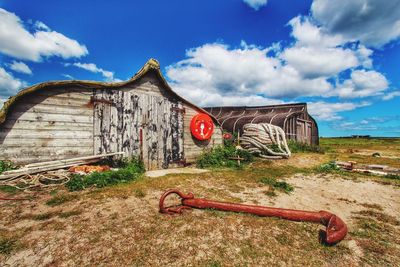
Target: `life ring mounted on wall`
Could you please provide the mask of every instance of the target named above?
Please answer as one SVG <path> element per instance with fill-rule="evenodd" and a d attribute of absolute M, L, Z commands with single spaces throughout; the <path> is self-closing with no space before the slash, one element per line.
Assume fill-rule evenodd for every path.
<path fill-rule="evenodd" d="M 200 113 L 196 115 L 191 119 L 190 129 L 192 134 L 196 139 L 201 140 L 206 140 L 210 139 L 213 133 L 214 129 L 214 124 L 212 118 L 208 115 L 204 113 Z"/>

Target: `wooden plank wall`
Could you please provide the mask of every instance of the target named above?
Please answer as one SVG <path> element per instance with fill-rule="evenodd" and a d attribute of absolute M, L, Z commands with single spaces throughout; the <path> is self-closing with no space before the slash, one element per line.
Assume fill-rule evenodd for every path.
<path fill-rule="evenodd" d="M 214 124 L 214 132 L 211 139 L 204 141 L 200 141 L 194 138 L 193 137 L 190 130 L 190 124 L 192 117 L 202 111 L 200 111 L 195 109 L 191 106 L 185 103 L 184 105 L 185 109 L 184 122 L 185 127 L 184 128 L 184 146 L 185 156 L 186 162 L 190 163 L 195 161 L 198 156 L 202 154 L 204 150 L 212 148 L 214 146 L 223 144 L 222 130 L 219 126 Z"/>
<path fill-rule="evenodd" d="M 93 90 L 81 88 L 50 88 L 45 91 L 40 91 L 24 97 L 17 102 L 12 108 L 8 114 L 6 121 L 0 127 L 0 159 L 7 159 L 15 162 L 21 164 L 90 155 L 93 155 L 93 112 L 92 108 L 89 104 L 90 99 L 93 94 Z"/>
<path fill-rule="evenodd" d="M 156 169 L 167 168 L 172 163 L 182 160 L 184 156 L 183 139 L 183 116 L 180 111 L 183 104 L 163 90 L 155 77 L 150 76 L 143 79 L 137 84 L 118 89 L 105 89 L 96 91 L 94 134 L 95 151 L 98 153 L 121 151 L 125 152 L 125 156 L 140 156 L 148 170 Z"/>

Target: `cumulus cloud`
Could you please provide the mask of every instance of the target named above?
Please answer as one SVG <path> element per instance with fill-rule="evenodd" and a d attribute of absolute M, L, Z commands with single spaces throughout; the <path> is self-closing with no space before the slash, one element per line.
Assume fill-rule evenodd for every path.
<path fill-rule="evenodd" d="M 14 77 L 13 76 L 12 74 L 8 73 L 5 69 L 0 67 L 0 98 L 3 99 L 12 95 L 16 94 L 18 90 L 27 85 L 26 82 L 20 80 Z"/>
<path fill-rule="evenodd" d="M 329 121 L 340 120 L 343 118 L 337 114 L 346 111 L 350 111 L 360 107 L 364 107 L 369 105 L 372 104 L 368 102 L 354 103 L 350 102 L 334 103 L 330 103 L 322 101 L 318 101 L 316 102 L 312 102 L 308 103 L 308 110 L 311 115 L 320 120 Z"/>
<path fill-rule="evenodd" d="M 352 98 L 373 96 L 380 95 L 386 90 L 389 86 L 387 79 L 380 73 L 373 70 L 368 71 L 364 70 L 356 70 L 351 73 L 351 78 L 346 80 L 341 84 L 337 85 L 337 89 L 335 91 L 332 95 L 336 95 L 343 98 Z"/>
<path fill-rule="evenodd" d="M 350 49 L 334 48 L 298 47 L 292 47 L 287 49 L 283 52 L 281 57 L 291 66 L 298 70 L 300 74 L 307 78 L 328 77 L 333 76 L 347 69 L 358 66 L 359 62 L 354 52 Z"/>
<path fill-rule="evenodd" d="M 29 67 L 29 66 L 22 62 L 14 60 L 11 64 L 8 64 L 8 67 L 12 70 L 21 73 L 32 75 L 32 71 Z"/>
<path fill-rule="evenodd" d="M 391 92 L 387 94 L 382 97 L 383 100 L 390 100 L 396 97 L 400 96 L 400 91 L 393 91 L 395 92 Z"/>
<path fill-rule="evenodd" d="M 256 10 L 258 10 L 262 7 L 267 5 L 267 0 L 243 0 L 247 5 Z"/>
<path fill-rule="evenodd" d="M 118 79 L 114 78 L 114 73 L 110 71 L 105 70 L 96 66 L 96 64 L 92 63 L 83 63 L 78 62 L 74 63 L 67 63 L 63 64 L 66 66 L 70 66 L 70 65 L 89 71 L 95 73 L 99 73 L 104 77 L 106 81 L 114 82 L 121 81 Z"/>
<path fill-rule="evenodd" d="M 80 57 L 89 53 L 86 46 L 80 44 L 75 40 L 71 39 L 60 33 L 53 31 L 42 22 L 36 22 L 34 25 L 35 31 L 32 33 L 28 31 L 19 17 L 13 13 L 9 12 L 4 9 L 0 8 L 0 52 L 9 56 L 21 59 L 35 61 L 40 61 L 43 57 L 58 56 L 65 59 L 73 57 Z"/>
<path fill-rule="evenodd" d="M 214 43 L 216 44 L 208 44 L 188 50 L 186 54 L 187 58 L 167 67 L 167 75 L 174 88 L 184 95 L 190 95 L 193 100 L 196 96 L 201 101 L 205 101 L 195 91 L 204 92 L 205 96 L 217 95 L 225 97 L 233 95 L 243 96 L 256 95 L 267 98 L 280 97 L 292 97 L 310 95 L 319 95 L 327 92 L 331 89 L 331 85 L 323 77 L 311 78 L 305 78 L 292 66 L 284 64 L 279 58 L 268 56 L 269 48 L 264 49 L 259 47 L 249 46 L 243 43 L 239 48 L 231 49 L 227 45 Z"/>
<path fill-rule="evenodd" d="M 339 35 L 343 38 L 352 41 L 360 41 L 367 46 L 378 48 L 400 37 L 400 0 L 356 0 L 352 1 L 344 0 L 338 0 L 334 1 L 326 0 L 314 0 L 311 9 L 312 17 L 318 21 L 328 33 L 335 35 Z"/>

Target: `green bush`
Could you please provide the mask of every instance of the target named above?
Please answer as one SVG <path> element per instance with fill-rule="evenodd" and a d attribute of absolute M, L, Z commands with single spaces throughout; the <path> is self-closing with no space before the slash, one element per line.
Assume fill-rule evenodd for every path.
<path fill-rule="evenodd" d="M 323 154 L 324 152 L 324 150 L 319 146 L 315 145 L 311 145 L 303 143 L 298 142 L 293 140 L 289 140 L 288 143 L 289 148 L 292 153 L 307 152 L 315 153 L 319 153 Z"/>
<path fill-rule="evenodd" d="M 237 160 L 233 159 L 238 157 L 244 160 L 240 160 L 241 164 L 245 164 L 249 163 L 253 161 L 253 155 L 245 150 L 237 149 L 232 145 L 228 145 L 223 147 L 219 146 L 215 147 L 210 150 L 205 152 L 198 158 L 197 163 L 197 167 L 202 168 L 216 168 L 220 167 L 237 168 L 238 164 Z"/>
<path fill-rule="evenodd" d="M 4 161 L 0 160 L 0 174 L 4 172 L 9 170 L 13 170 L 17 168 L 12 162 L 8 161 Z"/>
<path fill-rule="evenodd" d="M 99 188 L 120 183 L 136 180 L 145 170 L 144 166 L 142 162 L 136 159 L 130 160 L 123 160 L 119 162 L 120 169 L 116 170 L 112 170 L 104 172 L 95 172 L 88 175 L 84 175 L 74 174 L 71 179 L 66 185 L 70 191 L 77 191 L 82 190 L 89 187 L 97 187 Z"/>

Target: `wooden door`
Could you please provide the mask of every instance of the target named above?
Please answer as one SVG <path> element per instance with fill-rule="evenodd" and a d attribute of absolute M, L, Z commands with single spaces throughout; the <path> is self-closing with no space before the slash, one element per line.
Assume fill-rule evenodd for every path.
<path fill-rule="evenodd" d="M 303 120 L 301 119 L 297 119 L 296 126 L 297 124 L 296 133 L 296 140 L 299 142 L 304 143 L 311 144 L 312 138 L 312 125 L 310 121 Z"/>
<path fill-rule="evenodd" d="M 99 90 L 94 98 L 95 139 L 94 137 L 95 154 L 124 151 L 126 157 L 138 156 L 142 159 L 145 165 L 147 170 L 166 168 L 172 163 L 183 160 L 183 121 L 182 104 L 178 101 L 172 100 L 160 95 L 153 95 L 131 91 L 121 91 Z"/>

